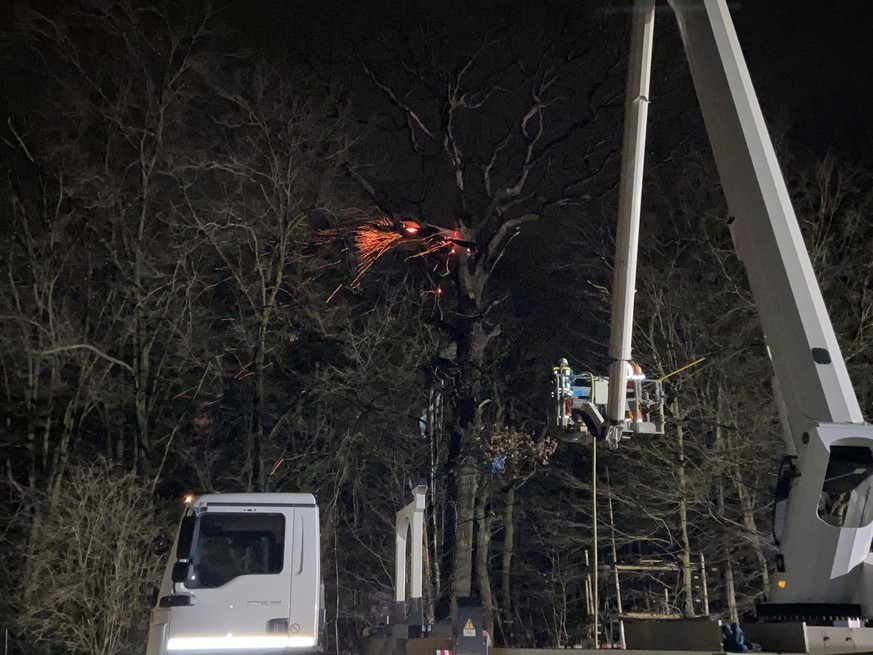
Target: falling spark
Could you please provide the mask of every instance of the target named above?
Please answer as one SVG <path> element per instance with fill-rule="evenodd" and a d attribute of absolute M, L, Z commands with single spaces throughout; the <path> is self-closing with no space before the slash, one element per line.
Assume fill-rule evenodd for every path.
<path fill-rule="evenodd" d="M 446 241 L 441 239 L 428 245 L 421 251 L 413 254 L 406 258 L 408 260 L 423 257 L 438 251 L 450 244 Z"/>

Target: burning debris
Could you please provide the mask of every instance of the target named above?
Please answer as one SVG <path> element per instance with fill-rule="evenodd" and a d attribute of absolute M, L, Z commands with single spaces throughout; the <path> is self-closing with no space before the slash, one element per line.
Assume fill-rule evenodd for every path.
<path fill-rule="evenodd" d="M 408 258 L 418 258 L 445 249 L 452 249 L 457 242 L 457 231 L 419 223 L 413 220 L 393 221 L 384 217 L 360 226 L 355 229 L 352 237 L 359 261 L 352 286 L 356 286 L 362 277 L 377 260 L 392 249 L 414 250 Z"/>
<path fill-rule="evenodd" d="M 421 258 L 444 250 L 446 257 L 440 257 L 433 270 L 444 267 L 446 275 L 449 271 L 452 256 L 458 252 L 458 248 L 465 248 L 468 254 L 475 251 L 475 244 L 460 240 L 459 229 L 448 229 L 412 220 L 395 220 L 385 217 L 380 217 L 363 221 L 348 232 L 338 229 L 323 230 L 319 233 L 324 241 L 345 237 L 351 241 L 358 258 L 354 279 L 349 286 L 353 288 L 359 284 L 363 276 L 383 255 L 393 250 L 402 250 L 411 252 L 406 259 Z M 329 295 L 328 303 L 345 285 L 341 284 Z M 443 290 L 436 288 L 433 292 L 437 298 Z"/>
<path fill-rule="evenodd" d="M 360 226 L 353 232 L 353 242 L 359 258 L 359 262 L 356 270 L 357 274 L 352 286 L 357 285 L 363 275 L 376 261 L 401 240 L 404 236 L 403 232 L 396 229 L 395 224 L 387 218 L 382 218 L 374 222 Z"/>

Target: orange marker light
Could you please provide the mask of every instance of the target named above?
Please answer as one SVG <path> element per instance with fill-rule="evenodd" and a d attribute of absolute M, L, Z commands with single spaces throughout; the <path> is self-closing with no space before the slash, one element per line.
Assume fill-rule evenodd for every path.
<path fill-rule="evenodd" d="M 785 588 L 787 583 L 786 580 L 782 579 L 781 579 L 779 581 L 778 579 L 777 585 L 780 589 L 784 589 Z"/>

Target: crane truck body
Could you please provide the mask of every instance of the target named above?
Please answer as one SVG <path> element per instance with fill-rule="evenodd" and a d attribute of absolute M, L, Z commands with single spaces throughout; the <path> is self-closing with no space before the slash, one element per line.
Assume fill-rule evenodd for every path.
<path fill-rule="evenodd" d="M 759 621 L 855 631 L 832 634 L 817 629 L 822 643 L 808 643 L 809 649 L 839 652 L 873 648 L 873 600 L 873 427 L 865 422 L 801 233 L 736 33 L 726 0 L 667 0 L 676 18 L 728 208 L 727 220 L 738 258 L 744 264 L 772 365 L 774 395 L 781 422 L 786 456 L 782 464 L 775 506 L 774 525 L 779 550 L 768 601 L 756 608 Z M 613 447 L 629 432 L 626 416 L 628 370 L 633 319 L 633 303 L 655 7 L 655 0 L 635 0 L 633 9 L 613 291 L 608 401 L 592 427 Z M 561 394 L 558 381 L 554 395 L 561 403 L 570 393 Z"/>
<path fill-rule="evenodd" d="M 725 0 L 693 2 L 670 0 L 680 31 L 729 210 L 729 225 L 737 254 L 745 267 L 772 363 L 774 383 L 787 454 L 794 463 L 794 474 L 788 481 L 774 581 L 768 604 L 758 608 L 759 616 L 804 617 L 823 622 L 852 618 L 860 623 L 873 616 L 873 562 L 870 551 L 873 538 L 873 427 L 865 423 L 805 245 Z"/>

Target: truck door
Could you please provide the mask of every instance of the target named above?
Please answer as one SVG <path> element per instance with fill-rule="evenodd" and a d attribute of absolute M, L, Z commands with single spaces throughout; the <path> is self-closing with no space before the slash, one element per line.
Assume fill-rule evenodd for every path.
<path fill-rule="evenodd" d="M 306 509 L 286 506 L 235 506 L 231 503 L 211 503 L 197 517 L 190 549 L 188 576 L 180 590 L 190 592 L 194 597 L 194 605 L 174 608 L 168 630 L 167 651 L 192 653 L 217 651 L 230 652 L 262 648 L 311 647 L 315 645 L 315 629 L 303 630 L 299 622 L 292 623 L 291 607 L 295 573 L 302 569 L 304 531 L 301 513 Z M 317 597 L 317 583 L 312 591 Z"/>

